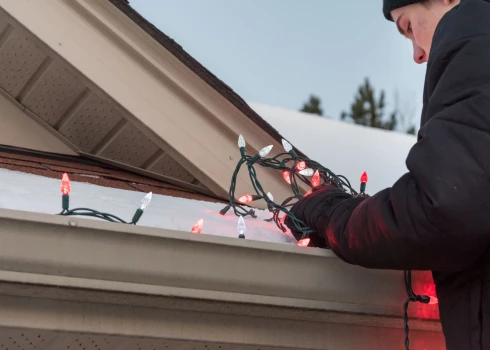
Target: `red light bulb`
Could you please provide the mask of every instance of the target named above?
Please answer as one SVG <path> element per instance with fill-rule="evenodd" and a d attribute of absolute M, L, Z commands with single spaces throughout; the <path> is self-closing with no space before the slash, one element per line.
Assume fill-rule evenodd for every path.
<path fill-rule="evenodd" d="M 312 194 L 312 190 L 311 189 L 304 194 L 305 197 L 311 194 Z"/>
<path fill-rule="evenodd" d="M 296 168 L 297 171 L 301 171 L 305 169 L 306 169 L 306 163 L 303 161 L 299 161 L 301 162 L 297 163 Z"/>
<path fill-rule="evenodd" d="M 368 181 L 368 176 L 366 171 L 364 171 L 360 179 L 360 182 L 363 183 L 367 183 Z"/>
<path fill-rule="evenodd" d="M 70 180 L 67 173 L 64 173 L 62 177 L 61 186 L 61 191 L 63 195 L 69 195 L 71 188 Z"/>
<path fill-rule="evenodd" d="M 303 247 L 307 247 L 309 244 L 311 240 L 310 238 L 306 238 L 301 240 L 297 243 L 297 246 Z"/>
<path fill-rule="evenodd" d="M 203 224 L 203 219 L 199 219 L 191 229 L 191 232 L 195 234 L 200 234 L 202 230 Z"/>
<path fill-rule="evenodd" d="M 291 184 L 290 171 L 288 170 L 283 170 L 282 175 L 283 179 L 289 184 Z"/>
<path fill-rule="evenodd" d="M 253 201 L 253 196 L 251 195 L 245 195 L 239 198 L 239 202 L 244 203 L 242 204 L 246 204 L 249 203 Z"/>
<path fill-rule="evenodd" d="M 430 298 L 429 306 L 430 305 L 434 305 L 438 304 L 438 298 L 433 296 L 428 297 Z"/>
<path fill-rule="evenodd" d="M 320 174 L 318 170 L 316 170 L 312 178 L 312 179 L 311 183 L 313 188 L 316 188 L 320 186 Z"/>

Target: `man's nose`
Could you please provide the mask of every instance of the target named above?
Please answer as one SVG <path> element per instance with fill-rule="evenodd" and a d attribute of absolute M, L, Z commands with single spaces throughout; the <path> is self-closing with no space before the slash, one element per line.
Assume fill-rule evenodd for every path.
<path fill-rule="evenodd" d="M 418 64 L 426 63 L 427 61 L 427 55 L 425 51 L 415 43 L 413 43 L 413 55 L 414 61 Z"/>

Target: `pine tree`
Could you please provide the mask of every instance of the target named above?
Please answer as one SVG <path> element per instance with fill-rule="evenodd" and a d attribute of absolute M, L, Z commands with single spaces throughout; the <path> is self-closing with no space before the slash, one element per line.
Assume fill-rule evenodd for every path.
<path fill-rule="evenodd" d="M 388 121 L 384 121 L 385 98 L 385 94 L 383 90 L 381 91 L 379 99 L 376 99 L 374 90 L 370 83 L 368 78 L 366 78 L 364 84 L 360 86 L 351 107 L 350 113 L 344 112 L 340 115 L 342 120 L 349 118 L 357 124 L 369 126 L 389 130 L 394 130 L 397 125 L 397 113 L 396 111 L 391 114 Z"/>
<path fill-rule="evenodd" d="M 397 126 L 398 130 L 402 132 L 406 132 L 408 134 L 412 135 L 416 135 L 417 130 L 414 122 L 414 111 L 413 104 L 409 101 L 413 101 L 413 99 L 406 100 L 405 103 L 401 103 L 400 100 L 399 91 L 395 89 L 394 100 L 395 108 L 394 113 L 396 114 Z"/>
<path fill-rule="evenodd" d="M 416 129 L 414 125 L 412 126 L 406 131 L 408 135 L 409 134 L 412 135 L 416 135 Z"/>
<path fill-rule="evenodd" d="M 301 110 L 300 111 L 308 113 L 315 114 L 322 116 L 323 115 L 323 111 L 321 107 L 321 102 L 320 98 L 314 95 L 310 95 L 309 100 L 305 102 Z"/>

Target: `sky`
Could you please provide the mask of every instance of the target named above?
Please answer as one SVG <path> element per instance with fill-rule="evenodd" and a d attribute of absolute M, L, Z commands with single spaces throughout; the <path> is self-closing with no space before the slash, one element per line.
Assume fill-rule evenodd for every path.
<path fill-rule="evenodd" d="M 155 0 L 130 0 L 130 4 L 148 20 L 178 43 L 190 54 L 248 102 L 256 102 L 298 110 L 312 93 L 321 98 L 325 116 L 338 119 L 342 111 L 348 110 L 359 85 L 368 77 L 378 93 L 381 89 L 385 90 L 389 110 L 395 107 L 395 95 L 398 94 L 399 107 L 418 126 L 422 104 L 423 85 L 426 66 L 414 64 L 411 43 L 399 34 L 394 24 L 384 19 L 382 12 L 382 0 Z"/>

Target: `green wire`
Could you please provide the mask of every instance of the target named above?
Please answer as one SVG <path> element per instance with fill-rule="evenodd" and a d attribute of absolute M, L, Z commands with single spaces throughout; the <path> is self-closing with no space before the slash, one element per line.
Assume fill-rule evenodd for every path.
<path fill-rule="evenodd" d="M 312 168 L 319 171 L 321 178 L 325 185 L 329 185 L 351 193 L 354 197 L 360 194 L 352 188 L 350 183 L 343 175 L 337 175 L 330 170 L 319 163 L 308 158 L 298 156 L 293 158 L 290 154 L 283 152 L 271 158 L 255 158 L 244 154 L 239 161 L 232 176 L 229 192 L 229 203 L 220 213 L 224 215 L 232 207 L 236 216 L 251 216 L 256 218 L 254 209 L 247 209 L 243 206 L 235 202 L 235 194 L 237 177 L 243 165 L 246 164 L 251 184 L 257 197 L 265 200 L 273 214 L 272 218 L 265 221 L 274 221 L 279 228 L 285 233 L 286 229 L 280 221 L 279 216 L 281 212 L 288 216 L 294 224 L 296 229 L 303 233 L 303 239 L 308 237 L 314 231 L 292 214 L 288 208 L 292 207 L 296 203 L 291 201 L 300 199 L 304 196 L 300 194 L 298 180 L 311 187 L 311 180 L 295 171 L 299 162 L 304 162 L 308 168 Z M 280 204 L 271 201 L 257 177 L 255 165 L 275 170 L 281 171 L 288 170 L 290 175 L 290 184 L 293 195 L 285 200 Z M 292 162 L 292 168 L 286 165 Z"/>
<path fill-rule="evenodd" d="M 76 208 L 74 209 L 64 210 L 58 215 L 67 216 L 83 216 L 99 218 L 100 219 L 111 222 L 136 225 L 134 221 L 128 222 L 114 215 L 107 213 L 102 212 L 88 208 Z"/>

